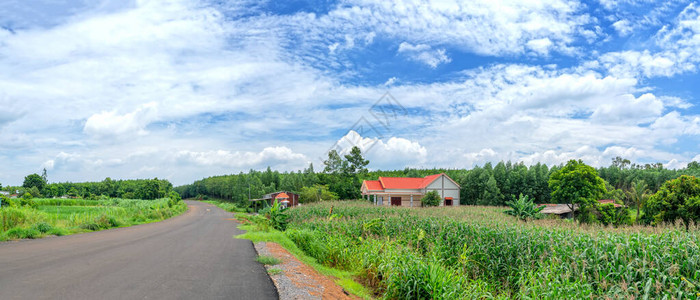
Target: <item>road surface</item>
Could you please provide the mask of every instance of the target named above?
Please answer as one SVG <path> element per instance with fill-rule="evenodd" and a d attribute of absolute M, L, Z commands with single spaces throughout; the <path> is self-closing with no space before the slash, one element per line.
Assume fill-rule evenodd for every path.
<path fill-rule="evenodd" d="M 237 229 L 232 214 L 206 203 L 187 200 L 190 210 L 184 214 L 162 222 L 68 236 L 0 243 L 0 299 L 257 299 L 278 299 L 277 292 L 263 266 L 256 262 L 256 254 L 251 241 L 231 238 L 243 232 Z"/>

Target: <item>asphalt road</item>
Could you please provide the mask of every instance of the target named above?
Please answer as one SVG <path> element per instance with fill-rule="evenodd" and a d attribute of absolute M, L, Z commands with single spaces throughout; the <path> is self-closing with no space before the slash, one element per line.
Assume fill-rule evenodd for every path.
<path fill-rule="evenodd" d="M 189 211 L 181 215 L 162 222 L 68 236 L 0 243 L 0 299 L 217 299 L 278 299 L 277 291 L 262 265 L 256 262 L 256 254 L 251 241 L 231 238 L 243 232 L 237 229 L 232 214 L 206 203 L 188 201 Z"/>

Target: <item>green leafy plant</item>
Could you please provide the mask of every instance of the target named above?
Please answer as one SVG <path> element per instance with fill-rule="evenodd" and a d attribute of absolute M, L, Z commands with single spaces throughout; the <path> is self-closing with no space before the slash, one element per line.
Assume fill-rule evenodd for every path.
<path fill-rule="evenodd" d="M 269 209 L 264 212 L 265 217 L 270 221 L 270 224 L 274 229 L 282 231 L 286 230 L 287 225 L 289 216 L 284 213 L 287 208 L 282 207 L 278 201 L 275 201 L 273 205 Z"/>
<path fill-rule="evenodd" d="M 526 221 L 529 219 L 536 219 L 541 217 L 540 213 L 544 208 L 544 206 L 539 207 L 526 195 L 520 194 L 518 198 L 511 201 L 507 201 L 506 204 L 508 206 L 512 209 L 504 212 L 509 215 L 515 216 L 521 220 Z"/>
<path fill-rule="evenodd" d="M 440 204 L 441 198 L 437 191 L 430 191 L 425 194 L 425 195 L 421 200 L 421 205 L 425 207 L 430 207 L 439 206 Z"/>

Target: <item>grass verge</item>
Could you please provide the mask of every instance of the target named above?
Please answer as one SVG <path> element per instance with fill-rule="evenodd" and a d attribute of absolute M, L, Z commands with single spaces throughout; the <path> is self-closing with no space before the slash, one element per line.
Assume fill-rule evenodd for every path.
<path fill-rule="evenodd" d="M 238 228 L 247 232 L 235 237 L 237 238 L 250 240 L 253 242 L 274 242 L 280 245 L 292 254 L 300 261 L 310 266 L 323 275 L 330 276 L 338 278 L 334 281 L 348 292 L 365 299 L 371 299 L 370 292 L 361 284 L 354 279 L 358 274 L 327 267 L 320 264 L 313 258 L 307 255 L 300 249 L 282 232 L 272 229 L 265 231 L 259 230 L 256 226 L 248 224 L 241 224 Z"/>
<path fill-rule="evenodd" d="M 263 256 L 258 256 L 256 260 L 260 263 L 266 265 L 276 265 L 281 263 L 282 261 L 272 256 L 271 256 L 261 255 Z"/>

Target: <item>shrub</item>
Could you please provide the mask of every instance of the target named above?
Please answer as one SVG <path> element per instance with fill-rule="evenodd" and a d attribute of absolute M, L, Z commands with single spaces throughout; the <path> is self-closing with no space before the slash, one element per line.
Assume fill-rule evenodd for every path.
<path fill-rule="evenodd" d="M 52 230 L 53 227 L 49 224 L 45 222 L 41 222 L 36 224 L 31 228 L 33 228 L 40 232 L 41 233 L 46 233 Z"/>
<path fill-rule="evenodd" d="M 15 239 L 34 239 L 40 237 L 41 233 L 37 230 L 33 228 L 29 228 L 27 229 L 18 227 L 14 227 L 5 233 L 7 237 Z"/>
<path fill-rule="evenodd" d="M 616 207 L 611 203 L 607 203 L 605 204 L 599 204 L 597 207 L 597 218 L 600 223 L 605 226 L 612 225 L 616 227 L 622 225 L 631 225 L 632 221 L 630 214 L 626 207 Z"/>
<path fill-rule="evenodd" d="M 421 199 L 421 205 L 427 207 L 435 206 L 439 206 L 440 204 L 441 198 L 437 191 L 429 191 L 431 192 L 427 192 L 425 196 Z"/>

